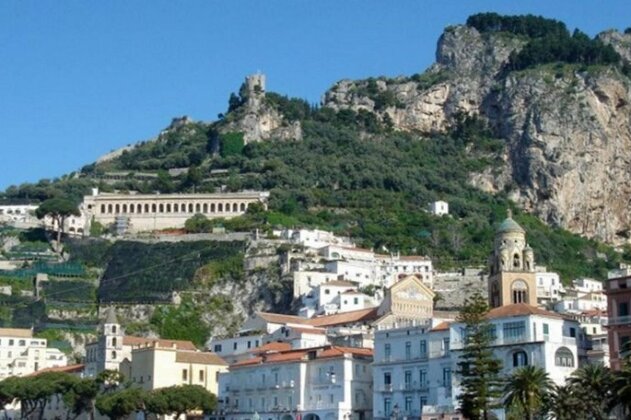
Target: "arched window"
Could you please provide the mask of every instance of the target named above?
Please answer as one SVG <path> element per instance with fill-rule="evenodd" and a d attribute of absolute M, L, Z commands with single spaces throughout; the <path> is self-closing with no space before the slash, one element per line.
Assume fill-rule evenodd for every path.
<path fill-rule="evenodd" d="M 195 206 L 195 211 L 196 213 L 200 213 L 201 212 L 201 208 L 200 203 L 197 203 Z"/>
<path fill-rule="evenodd" d="M 116 347 L 117 343 L 117 339 L 118 338 L 114 337 L 112 339 L 112 346 L 115 347 Z"/>
<path fill-rule="evenodd" d="M 123 213 L 127 213 L 127 204 L 123 204 L 122 207 L 122 211 Z"/>
<path fill-rule="evenodd" d="M 188 211 L 189 213 L 193 213 L 193 204 L 191 203 L 189 203 L 188 207 Z"/>
<path fill-rule="evenodd" d="M 245 205 L 245 203 L 241 203 L 240 206 L 240 211 L 244 212 L 246 210 Z"/>
<path fill-rule="evenodd" d="M 113 360 L 116 359 L 117 355 L 116 351 L 112 351 L 111 353 L 111 357 Z"/>
<path fill-rule="evenodd" d="M 110 214 L 111 214 L 113 210 L 112 208 L 112 204 L 108 204 L 108 211 L 106 211 Z"/>
<path fill-rule="evenodd" d="M 155 213 L 156 213 L 156 204 L 154 204 L 156 203 L 152 204 L 152 212 Z"/>
<path fill-rule="evenodd" d="M 159 213 L 163 213 L 164 211 L 164 206 L 163 204 L 159 204 Z"/>
<path fill-rule="evenodd" d="M 515 280 L 512 285 L 511 289 L 512 295 L 512 303 L 528 303 L 528 287 L 526 283 L 522 280 Z"/>
<path fill-rule="evenodd" d="M 106 209 L 105 205 L 103 204 L 101 204 L 101 213 L 105 213 Z"/>
<path fill-rule="evenodd" d="M 132 213 L 135 213 L 135 204 L 131 203 L 133 204 L 130 204 L 130 211 L 128 212 Z"/>
<path fill-rule="evenodd" d="M 515 253 L 513 257 L 513 268 L 519 268 L 521 267 L 520 260 L 520 255 L 517 253 Z"/>
<path fill-rule="evenodd" d="M 574 367 L 574 355 L 570 350 L 565 347 L 561 347 L 556 351 L 555 356 L 555 365 L 562 367 Z"/>
<path fill-rule="evenodd" d="M 147 213 L 149 213 L 149 204 L 145 204 L 144 208 L 144 212 Z"/>
<path fill-rule="evenodd" d="M 178 213 L 179 211 L 179 205 L 176 203 L 174 203 L 173 206 L 173 211 L 174 213 Z"/>
<path fill-rule="evenodd" d="M 528 364 L 528 360 L 526 352 L 522 350 L 521 350 L 514 352 L 512 355 L 512 366 L 515 367 L 520 367 L 527 366 Z"/>
<path fill-rule="evenodd" d="M 120 208 L 119 204 L 116 204 L 115 207 L 115 213 L 118 214 L 120 213 Z"/>
<path fill-rule="evenodd" d="M 166 212 L 169 213 L 171 212 L 171 204 L 169 203 L 167 204 L 166 205 Z"/>
<path fill-rule="evenodd" d="M 237 203 L 233 203 L 232 210 L 233 212 L 237 212 L 238 211 L 238 207 Z"/>
<path fill-rule="evenodd" d="M 202 209 L 204 210 L 202 210 L 204 214 L 208 213 L 208 204 L 206 203 L 204 203 Z"/>
<path fill-rule="evenodd" d="M 216 204 L 212 203 L 210 205 L 210 212 L 213 213 L 216 211 L 215 205 Z"/>
<path fill-rule="evenodd" d="M 113 325 L 111 329 L 112 333 L 115 334 L 116 334 L 117 329 L 116 325 Z"/>
<path fill-rule="evenodd" d="M 223 205 L 222 203 L 218 203 L 218 212 L 223 212 Z"/>

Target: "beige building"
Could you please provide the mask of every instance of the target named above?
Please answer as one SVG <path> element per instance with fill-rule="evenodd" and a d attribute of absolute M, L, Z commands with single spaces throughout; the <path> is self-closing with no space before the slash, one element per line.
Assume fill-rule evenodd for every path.
<path fill-rule="evenodd" d="M 213 353 L 190 350 L 183 350 L 175 344 L 171 346 L 166 346 L 158 340 L 137 347 L 132 350 L 131 360 L 128 359 L 121 363 L 121 372 L 134 383 L 147 390 L 187 384 L 194 385 L 200 385 L 217 396 L 218 390 L 218 383 L 219 373 L 227 371 L 228 364 L 220 357 Z"/>
<path fill-rule="evenodd" d="M 501 223 L 496 233 L 493 253 L 489 259 L 490 271 L 489 280 L 489 303 L 492 308 L 518 303 L 526 303 L 533 306 L 537 306 L 537 295 L 536 276 L 533 249 L 526 243 L 525 230 L 513 220 L 509 210 L 508 217 Z"/>
<path fill-rule="evenodd" d="M 150 231 L 169 228 L 183 228 L 186 220 L 196 214 L 202 214 L 209 218 L 230 218 L 244 214 L 250 205 L 254 203 L 261 203 L 265 205 L 270 192 L 249 191 L 230 193 L 196 194 L 120 194 L 100 193 L 95 189 L 92 195 L 84 197 L 82 208 L 86 222 L 86 231 L 90 230 L 89 225 L 93 220 L 107 226 L 114 224 L 123 231 L 131 232 Z"/>

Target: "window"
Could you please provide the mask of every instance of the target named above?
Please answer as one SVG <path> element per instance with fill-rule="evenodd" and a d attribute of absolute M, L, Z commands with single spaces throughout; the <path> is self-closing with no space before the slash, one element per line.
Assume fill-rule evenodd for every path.
<path fill-rule="evenodd" d="M 574 357 L 572 352 L 568 348 L 562 347 L 556 351 L 555 356 L 555 362 L 556 366 L 567 367 L 574 367 Z"/>
<path fill-rule="evenodd" d="M 411 341 L 410 343 L 409 341 L 405 343 L 405 356 L 406 360 L 409 360 L 411 357 Z"/>
<path fill-rule="evenodd" d="M 237 347 L 238 345 L 236 341 L 233 343 L 233 350 L 237 350 Z"/>
<path fill-rule="evenodd" d="M 421 339 L 419 349 L 421 358 L 422 357 L 426 357 L 427 353 L 427 342 L 426 340 L 422 340 Z"/>
<path fill-rule="evenodd" d="M 19 340 L 19 346 L 25 346 L 26 344 L 25 340 Z"/>
<path fill-rule="evenodd" d="M 504 341 L 516 341 L 523 338 L 525 334 L 525 321 L 519 321 L 517 322 L 510 322 L 504 323 L 503 328 Z"/>
<path fill-rule="evenodd" d="M 629 315 L 629 306 L 628 302 L 622 302 L 618 304 L 618 316 L 620 317 Z"/>
<path fill-rule="evenodd" d="M 386 343 L 384 347 L 385 353 L 384 355 L 386 359 L 389 359 L 391 355 L 391 347 L 390 343 Z"/>
<path fill-rule="evenodd" d="M 448 368 L 443 368 L 443 386 L 450 388 L 451 386 L 451 368 L 446 367 Z"/>
<path fill-rule="evenodd" d="M 511 288 L 512 292 L 512 303 L 528 303 L 528 288 L 526 283 L 522 280 L 515 280 L 513 283 Z"/>
<path fill-rule="evenodd" d="M 384 398 L 384 414 L 385 416 L 389 416 L 392 411 L 391 400 L 390 398 Z"/>
<path fill-rule="evenodd" d="M 443 340 L 442 347 L 443 345 L 443 350 L 447 352 L 448 350 L 449 352 L 449 346 L 450 338 L 448 337 L 444 337 Z"/>
<path fill-rule="evenodd" d="M 353 298 L 353 303 L 356 305 L 360 304 L 359 303 L 359 299 L 356 297 Z"/>
<path fill-rule="evenodd" d="M 116 334 L 117 329 L 116 325 L 113 325 L 111 329 L 112 333 L 115 334 Z"/>
<path fill-rule="evenodd" d="M 112 346 L 115 347 L 116 347 L 117 343 L 117 339 L 118 338 L 114 337 L 112 339 Z"/>
<path fill-rule="evenodd" d="M 572 327 L 569 330 L 570 337 L 575 338 L 576 336 L 576 329 Z"/>
<path fill-rule="evenodd" d="M 111 357 L 114 361 L 116 359 L 117 355 L 116 351 L 112 351 L 111 353 Z"/>
<path fill-rule="evenodd" d="M 183 381 L 187 381 L 188 379 L 188 373 L 187 369 L 183 369 L 182 372 L 182 379 Z"/>
<path fill-rule="evenodd" d="M 543 334 L 545 335 L 549 335 L 549 324 L 545 323 L 543 323 Z"/>
<path fill-rule="evenodd" d="M 521 351 L 514 352 L 512 356 L 512 366 L 515 367 L 519 367 L 526 366 L 528 365 L 527 354 L 523 351 L 519 350 Z"/>
<path fill-rule="evenodd" d="M 421 396 L 420 399 L 420 407 L 421 413 L 423 412 L 423 408 L 426 404 L 427 406 L 427 397 Z"/>
<path fill-rule="evenodd" d="M 330 294 L 330 290 L 329 289 L 325 289 L 324 291 L 325 295 L 329 295 Z"/>
<path fill-rule="evenodd" d="M 385 372 L 384 375 L 384 384 L 387 385 L 391 385 L 392 381 L 391 374 L 390 372 Z"/>
<path fill-rule="evenodd" d="M 420 371 L 419 369 L 419 382 L 421 386 L 425 386 L 427 383 L 427 372 L 425 369 L 421 369 Z"/>
<path fill-rule="evenodd" d="M 412 398 L 411 396 L 407 396 L 405 399 L 405 410 L 408 414 L 409 413 L 412 411 Z"/>
<path fill-rule="evenodd" d="M 406 372 L 405 370 L 404 377 L 405 385 L 406 389 L 409 389 L 411 387 L 412 379 L 412 371 L 408 370 Z"/>
<path fill-rule="evenodd" d="M 222 350 L 222 345 L 220 344 L 215 344 L 214 347 L 214 352 L 221 352 Z"/>
<path fill-rule="evenodd" d="M 247 348 L 250 349 L 251 347 L 251 341 L 248 341 L 247 344 Z"/>
<path fill-rule="evenodd" d="M 203 370 L 199 370 L 199 382 L 203 382 L 204 380 L 204 372 Z"/>

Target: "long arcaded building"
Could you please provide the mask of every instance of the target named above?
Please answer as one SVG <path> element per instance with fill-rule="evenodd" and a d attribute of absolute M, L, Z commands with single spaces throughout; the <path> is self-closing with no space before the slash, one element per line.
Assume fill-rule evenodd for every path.
<path fill-rule="evenodd" d="M 124 231 L 131 232 L 150 231 L 171 228 L 180 228 L 184 226 L 186 220 L 196 214 L 202 214 L 209 218 L 230 218 L 244 214 L 251 204 L 259 202 L 265 206 L 270 192 L 249 191 L 230 193 L 196 194 L 122 194 L 100 193 L 95 189 L 92 195 L 85 196 L 82 209 L 86 219 L 86 224 L 96 221 L 106 226 L 114 224 L 124 224 Z"/>

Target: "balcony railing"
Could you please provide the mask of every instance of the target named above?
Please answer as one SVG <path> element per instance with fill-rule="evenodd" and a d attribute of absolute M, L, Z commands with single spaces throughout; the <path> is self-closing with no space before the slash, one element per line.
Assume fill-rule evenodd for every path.
<path fill-rule="evenodd" d="M 631 315 L 626 315 L 628 316 L 610 317 L 608 318 L 605 323 L 606 326 L 622 325 L 629 324 L 631 327 Z"/>

